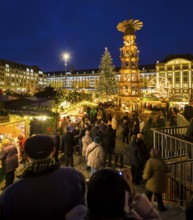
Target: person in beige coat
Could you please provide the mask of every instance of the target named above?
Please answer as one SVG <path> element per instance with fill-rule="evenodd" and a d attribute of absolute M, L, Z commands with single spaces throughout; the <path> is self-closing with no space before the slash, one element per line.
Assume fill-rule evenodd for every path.
<path fill-rule="evenodd" d="M 90 134 L 90 131 L 88 130 L 86 130 L 85 134 L 82 138 L 82 142 L 83 146 L 82 151 L 82 156 L 85 157 L 86 152 L 88 145 L 92 143 L 93 139 L 92 141 L 92 138 Z"/>
<path fill-rule="evenodd" d="M 98 170 L 104 166 L 104 158 L 105 154 L 103 149 L 101 145 L 100 139 L 97 135 L 97 137 L 95 137 L 93 142 L 92 143 L 88 145 L 85 156 L 87 159 L 87 164 L 91 169 L 91 171 L 90 176 L 91 176 Z"/>
<path fill-rule="evenodd" d="M 151 201 L 153 193 L 155 195 L 158 205 L 158 209 L 161 211 L 165 211 L 167 210 L 164 205 L 163 202 L 162 197 L 162 193 L 164 193 L 166 189 L 166 175 L 168 172 L 168 168 L 164 160 L 161 158 L 158 150 L 154 148 L 153 147 L 150 151 L 150 159 L 148 159 L 145 165 L 143 176 L 143 178 L 146 182 L 146 194 L 149 200 Z"/>
<path fill-rule="evenodd" d="M 87 164 L 87 160 L 85 156 L 88 145 L 92 143 L 93 140 L 90 134 L 90 131 L 88 130 L 86 130 L 85 134 L 82 138 L 82 147 L 83 145 L 82 150 L 82 156 L 84 157 L 85 165 L 85 169 L 88 170 L 90 169 Z"/>

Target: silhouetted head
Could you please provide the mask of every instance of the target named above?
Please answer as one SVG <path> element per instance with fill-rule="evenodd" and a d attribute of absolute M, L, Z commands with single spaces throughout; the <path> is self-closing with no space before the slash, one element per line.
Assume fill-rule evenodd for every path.
<path fill-rule="evenodd" d="M 90 179 L 88 184 L 87 197 L 87 203 L 89 211 L 91 215 L 97 218 L 108 218 L 123 217 L 124 215 L 125 195 L 126 191 L 130 194 L 130 190 L 128 185 L 121 175 L 116 171 L 109 169 L 101 169 L 92 175 Z"/>

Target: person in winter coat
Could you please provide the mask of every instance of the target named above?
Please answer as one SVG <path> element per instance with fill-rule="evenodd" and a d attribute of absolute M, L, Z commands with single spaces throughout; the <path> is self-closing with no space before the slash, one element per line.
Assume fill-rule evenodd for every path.
<path fill-rule="evenodd" d="M 23 157 L 24 151 L 24 144 L 27 138 L 26 139 L 23 135 L 19 135 L 18 138 L 19 152 L 19 159 L 21 160 L 20 163 L 24 163 L 24 155 Z"/>
<path fill-rule="evenodd" d="M 136 135 L 132 135 L 131 137 L 131 141 L 128 148 L 128 153 L 129 161 L 131 168 L 133 179 L 133 183 L 137 185 L 139 184 L 142 179 L 142 175 L 141 172 L 143 165 L 142 158 L 143 156 L 141 150 L 136 141 Z"/>
<path fill-rule="evenodd" d="M 24 149 L 27 166 L 21 178 L 13 184 L 8 187 L 0 196 L 0 220 L 6 219 L 33 220 L 51 220 L 55 219 L 60 220 L 64 219 L 69 220 L 75 219 L 78 220 L 82 219 L 86 212 L 85 201 L 85 193 L 86 185 L 85 178 L 81 172 L 71 167 L 60 167 L 54 158 L 54 143 L 52 138 L 48 135 L 37 135 L 27 139 L 24 145 Z"/>
<path fill-rule="evenodd" d="M 91 131 L 87 130 L 86 129 L 85 136 L 82 137 L 82 142 L 83 146 L 82 151 L 82 156 L 84 157 L 85 161 L 85 168 L 88 169 L 90 168 L 87 166 L 87 160 L 85 156 L 88 145 L 92 143 L 93 139 L 92 141 L 92 138 L 90 134 L 90 132 Z"/>
<path fill-rule="evenodd" d="M 125 141 L 128 145 L 129 143 L 129 127 L 128 120 L 124 119 L 122 125 L 122 133 L 123 131 L 122 138 L 123 136 L 122 140 L 125 144 Z"/>
<path fill-rule="evenodd" d="M 74 144 L 75 146 L 74 141 L 74 136 L 70 131 L 69 127 L 66 128 L 66 132 L 62 137 L 62 149 L 64 153 L 66 167 L 67 166 L 71 165 L 69 166 L 73 167 L 73 158 Z"/>
<path fill-rule="evenodd" d="M 58 133 L 58 130 L 54 130 L 51 136 L 53 138 L 55 149 L 55 153 L 54 157 L 57 162 L 59 162 L 58 156 L 60 148 L 60 137 Z"/>
<path fill-rule="evenodd" d="M 0 158 L 2 165 L 3 170 L 4 168 L 5 174 L 5 179 L 6 183 L 4 188 L 1 189 L 3 189 L 7 187 L 12 184 L 13 184 L 15 175 L 15 171 L 18 166 L 19 166 L 18 157 L 18 152 L 16 147 L 14 144 L 13 145 L 9 139 L 3 139 L 2 142 L 2 148 L 0 154 Z"/>
<path fill-rule="evenodd" d="M 139 147 L 139 148 L 141 152 L 141 158 L 140 156 L 141 160 L 142 168 L 142 172 L 143 172 L 146 161 L 149 159 L 149 153 L 146 145 L 144 141 L 144 137 L 142 133 L 138 133 L 137 136 L 136 142 Z"/>
<path fill-rule="evenodd" d="M 96 121 L 94 126 L 92 127 L 90 131 L 92 139 L 94 140 L 95 137 L 100 137 L 100 133 L 98 123 L 98 121 Z"/>
<path fill-rule="evenodd" d="M 151 201 L 153 193 L 154 194 L 157 200 L 158 205 L 158 209 L 161 211 L 165 211 L 166 209 L 163 203 L 162 197 L 162 193 L 164 193 L 166 189 L 166 175 L 168 172 L 168 168 L 164 160 L 161 158 L 158 150 L 154 148 L 153 147 L 150 151 L 150 156 L 151 156 L 146 163 L 143 175 L 143 178 L 146 182 L 146 194 L 150 201 Z"/>
<path fill-rule="evenodd" d="M 85 156 L 88 145 L 92 143 L 93 139 L 92 141 L 92 138 L 90 134 L 90 131 L 88 130 L 86 130 L 85 134 L 82 138 L 83 147 L 82 150 L 82 156 L 86 157 Z"/>
<path fill-rule="evenodd" d="M 74 138 L 78 138 L 79 148 L 79 155 L 83 154 L 82 153 L 82 138 L 85 134 L 86 130 L 90 128 L 89 127 L 88 123 L 83 123 L 85 124 L 82 124 L 79 130 L 79 134 L 75 136 L 74 137 Z"/>
<path fill-rule="evenodd" d="M 114 115 L 111 121 L 112 128 L 116 131 L 116 130 L 118 127 L 118 125 L 116 115 Z"/>
<path fill-rule="evenodd" d="M 85 156 L 87 159 L 87 164 L 90 168 L 91 166 L 91 171 L 90 175 L 92 176 L 95 172 L 104 166 L 104 152 L 102 147 L 100 143 L 100 139 L 99 137 L 95 137 L 93 142 L 92 143 L 88 145 Z"/>
<path fill-rule="evenodd" d="M 108 124 L 108 126 L 105 131 L 104 133 L 103 140 L 103 147 L 105 154 L 105 162 L 104 167 L 106 163 L 106 160 L 108 160 L 108 167 L 111 167 L 112 157 L 114 154 L 115 145 L 116 139 L 115 141 L 116 135 L 111 125 L 112 124 Z"/>

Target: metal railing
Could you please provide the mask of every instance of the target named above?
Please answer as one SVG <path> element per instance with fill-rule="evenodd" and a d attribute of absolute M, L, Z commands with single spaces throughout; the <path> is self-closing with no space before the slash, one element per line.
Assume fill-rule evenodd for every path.
<path fill-rule="evenodd" d="M 183 126 L 179 127 L 152 128 L 153 134 L 153 140 L 154 148 L 158 148 L 161 153 L 162 158 L 166 161 L 169 169 L 169 173 L 167 176 L 167 184 L 166 182 L 167 188 L 166 192 L 164 195 L 164 199 L 174 201 L 180 206 L 185 206 L 186 201 L 190 196 L 193 192 L 193 141 L 186 139 L 183 135 L 187 131 L 188 126 Z"/>

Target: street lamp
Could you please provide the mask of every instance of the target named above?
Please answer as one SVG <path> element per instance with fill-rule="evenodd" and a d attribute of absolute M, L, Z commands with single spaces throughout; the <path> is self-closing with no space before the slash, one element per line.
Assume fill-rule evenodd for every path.
<path fill-rule="evenodd" d="M 64 53 L 63 56 L 65 68 L 65 73 L 66 75 L 67 67 L 67 62 L 68 62 L 70 58 L 70 54 L 68 53 Z"/>

